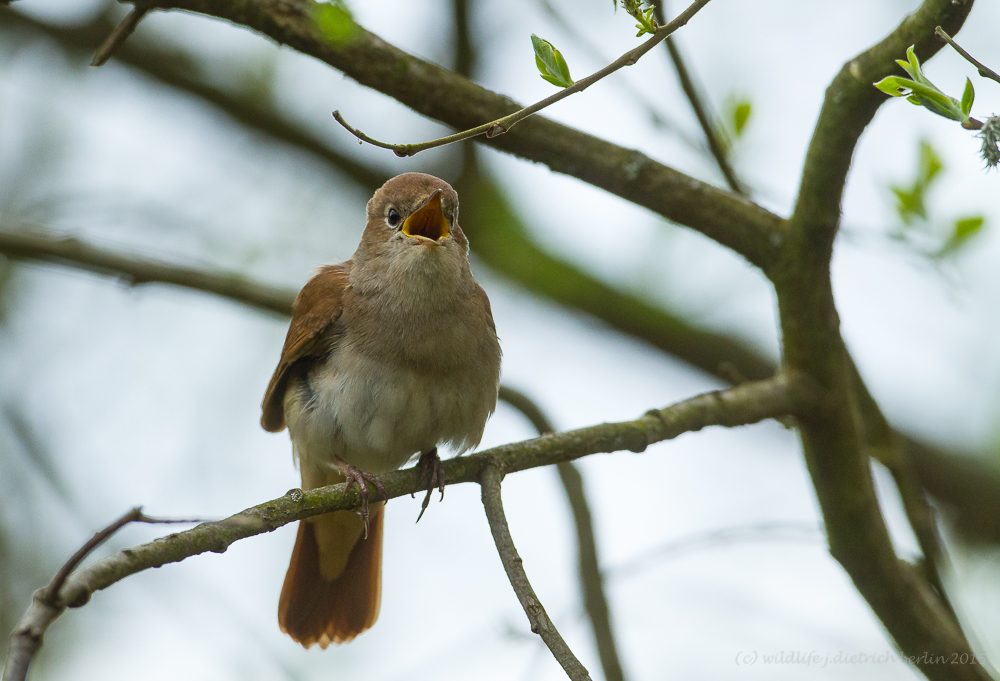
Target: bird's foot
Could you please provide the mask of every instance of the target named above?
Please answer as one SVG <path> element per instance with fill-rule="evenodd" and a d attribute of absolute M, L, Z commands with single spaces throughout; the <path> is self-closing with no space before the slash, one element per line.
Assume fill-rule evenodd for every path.
<path fill-rule="evenodd" d="M 384 487 L 375 475 L 364 471 L 343 461 L 338 458 L 334 458 L 334 466 L 343 473 L 346 479 L 346 486 L 345 491 L 349 491 L 354 484 L 358 485 L 362 500 L 362 504 L 359 513 L 364 523 L 365 531 L 364 538 L 368 537 L 369 517 L 369 506 L 368 502 L 369 492 L 366 482 L 371 483 L 382 495 L 384 499 L 388 500 L 388 495 Z"/>
<path fill-rule="evenodd" d="M 417 519 L 419 521 L 428 507 L 432 493 L 435 487 L 439 490 L 443 501 L 445 485 L 444 467 L 438 455 L 436 447 L 421 454 L 417 467 L 420 472 L 420 478 L 422 482 L 426 480 L 427 491 L 422 503 L 420 513 Z"/>

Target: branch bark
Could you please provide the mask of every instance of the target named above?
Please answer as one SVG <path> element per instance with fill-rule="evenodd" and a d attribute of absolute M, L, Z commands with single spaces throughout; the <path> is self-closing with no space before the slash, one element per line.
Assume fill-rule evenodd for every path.
<path fill-rule="evenodd" d="M 548 616 L 529 582 L 520 557 L 513 542 L 502 505 L 501 484 L 503 474 L 496 465 L 488 464 L 483 470 L 480 480 L 483 504 L 497 549 L 511 585 L 529 620 L 532 632 L 539 635 L 569 678 L 575 681 L 592 681 L 589 673 L 568 646 Z"/>
<path fill-rule="evenodd" d="M 560 462 L 556 467 L 569 503 L 577 536 L 579 578 L 582 586 L 584 605 L 590 621 L 603 671 L 606 681 L 624 681 L 624 674 L 611 622 L 610 612 L 604 586 L 604 580 L 598 556 L 592 516 L 583 484 L 583 478 L 577 467 L 572 462 Z M 542 409 L 525 395 L 507 386 L 500 386 L 499 398 L 516 409 L 532 423 L 540 436 L 556 431 Z"/>
<path fill-rule="evenodd" d="M 713 425 L 733 427 L 752 424 L 773 417 L 806 412 L 815 407 L 813 392 L 808 383 L 784 372 L 768 380 L 744 384 L 728 390 L 701 394 L 660 410 L 653 410 L 636 420 L 603 424 L 497 447 L 468 456 L 454 458 L 443 463 L 444 475 L 449 484 L 479 482 L 486 466 L 495 466 L 508 473 L 555 464 L 593 454 L 621 451 L 643 452 L 649 445 Z M 222 521 L 200 523 L 197 527 L 123 551 L 71 573 L 53 600 L 55 610 L 42 616 L 31 607 L 15 630 L 26 630 L 39 637 L 66 607 L 83 607 L 94 593 L 138 572 L 172 563 L 206 552 L 224 553 L 233 542 L 270 531 L 294 521 L 332 511 L 358 508 L 362 501 L 359 488 L 343 484 L 303 491 L 295 488 L 282 497 L 245 510 Z M 389 499 L 425 491 L 426 482 L 415 467 L 379 476 Z"/>
<path fill-rule="evenodd" d="M 799 420 L 800 433 L 807 461 L 826 524 L 831 553 L 841 563 L 903 653 L 930 679 L 990 679 L 944 604 L 919 572 L 896 556 L 881 514 L 863 447 L 864 437 L 852 364 L 841 337 L 830 277 L 831 248 L 839 225 L 842 195 L 856 142 L 886 97 L 871 85 L 896 70 L 894 60 L 912 43 L 923 61 L 942 47 L 933 35 L 936 24 L 957 30 L 973 5 L 969 0 L 927 0 L 883 41 L 847 63 L 829 87 L 807 155 L 796 206 L 789 222 L 781 266 L 771 271 L 778 298 L 786 365 L 812 377 L 822 388 L 826 409 Z M 941 660 L 972 659 L 975 665 L 941 664 Z"/>
<path fill-rule="evenodd" d="M 135 507 L 98 532 L 70 557 L 57 573 L 49 585 L 36 591 L 28 611 L 11 634 L 8 656 L 2 677 L 3 681 L 22 681 L 26 679 L 31 662 L 42 645 L 44 633 L 48 627 L 65 609 L 66 605 L 59 600 L 59 594 L 67 579 L 86 557 L 124 526 L 133 522 L 160 524 L 199 522 L 191 520 L 169 520 L 152 518 L 144 515 L 140 507 Z"/>
<path fill-rule="evenodd" d="M 260 309 L 289 316 L 295 292 L 261 284 L 234 273 L 215 273 L 199 269 L 175 265 L 143 258 L 127 256 L 111 250 L 99 248 L 72 237 L 57 237 L 35 230 L 0 230 L 0 253 L 12 258 L 41 261 L 78 268 L 121 279 L 130 285 L 139 285 L 153 282 L 171 284 L 209 293 Z"/>

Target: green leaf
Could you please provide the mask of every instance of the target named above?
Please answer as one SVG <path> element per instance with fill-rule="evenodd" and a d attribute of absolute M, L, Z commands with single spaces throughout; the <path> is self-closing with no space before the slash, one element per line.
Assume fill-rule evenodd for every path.
<path fill-rule="evenodd" d="M 752 103 L 748 100 L 742 100 L 735 103 L 731 114 L 733 130 L 737 138 L 741 136 L 752 113 Z"/>
<path fill-rule="evenodd" d="M 330 2 L 315 3 L 313 11 L 313 18 L 322 35 L 332 44 L 339 45 L 349 42 L 354 38 L 358 28 L 349 9 L 344 0 L 330 0 Z"/>
<path fill-rule="evenodd" d="M 537 67 L 543 79 L 559 87 L 565 88 L 571 86 L 574 82 L 570 75 L 567 63 L 561 54 L 551 43 L 532 33 L 531 38 Z"/>
<path fill-rule="evenodd" d="M 937 257 L 944 257 L 952 254 L 961 248 L 973 237 L 981 231 L 985 223 L 985 218 L 982 216 L 972 216 L 959 219 L 954 223 L 952 233 L 935 255 Z"/>
<path fill-rule="evenodd" d="M 922 80 L 922 70 L 918 59 L 915 54 L 914 44 L 907 48 L 906 53 L 908 64 L 900 64 L 914 80 Z"/>
<path fill-rule="evenodd" d="M 968 77 L 967 80 L 961 103 L 961 110 L 966 117 L 970 114 L 975 95 L 973 86 L 970 79 Z"/>
<path fill-rule="evenodd" d="M 919 218 L 926 219 L 926 210 L 924 202 L 924 188 L 919 186 L 908 189 L 897 186 L 892 186 L 891 189 L 897 200 L 896 211 L 904 225 L 911 225 L 915 218 Z"/>
<path fill-rule="evenodd" d="M 920 145 L 920 149 L 919 172 L 916 184 L 925 188 L 929 186 L 934 178 L 943 170 L 944 166 L 942 161 L 930 143 L 925 140 L 921 140 Z"/>
<path fill-rule="evenodd" d="M 889 76 L 874 84 L 878 89 L 887 94 L 895 97 L 908 96 L 910 89 L 910 85 L 913 81 L 897 76 Z"/>
<path fill-rule="evenodd" d="M 639 21 L 636 26 L 639 30 L 636 35 L 637 38 L 645 34 L 653 34 L 657 30 L 658 26 L 653 15 L 654 11 L 654 7 L 650 6 L 644 13 L 640 10 L 632 15 Z"/>

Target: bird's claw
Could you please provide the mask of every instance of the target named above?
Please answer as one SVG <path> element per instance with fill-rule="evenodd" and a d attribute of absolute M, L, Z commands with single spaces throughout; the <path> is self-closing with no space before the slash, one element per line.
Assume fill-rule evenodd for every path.
<path fill-rule="evenodd" d="M 349 491 L 353 485 L 357 485 L 362 498 L 362 505 L 358 512 L 363 520 L 365 530 L 364 537 L 367 538 L 369 526 L 369 506 L 368 502 L 369 492 L 366 482 L 372 484 L 381 494 L 384 499 L 388 500 L 388 495 L 384 487 L 375 475 L 361 470 L 338 459 L 334 465 L 344 474 L 346 481 L 345 491 Z"/>
<path fill-rule="evenodd" d="M 439 489 L 442 501 L 444 496 L 445 482 L 444 468 L 435 447 L 427 452 L 422 453 L 417 465 L 420 472 L 421 483 L 426 480 L 427 491 L 421 505 L 421 510 L 417 519 L 417 523 L 421 519 L 429 504 L 432 493 L 435 487 Z"/>

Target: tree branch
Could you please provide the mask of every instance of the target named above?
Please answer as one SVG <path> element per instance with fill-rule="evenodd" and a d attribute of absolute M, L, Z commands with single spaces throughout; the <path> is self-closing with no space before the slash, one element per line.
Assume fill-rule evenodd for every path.
<path fill-rule="evenodd" d="M 814 395 L 808 384 L 793 375 L 781 373 L 765 381 L 747 383 L 728 390 L 701 394 L 660 410 L 653 410 L 633 421 L 607 423 L 501 446 L 467 456 L 454 458 L 442 463 L 448 484 L 479 482 L 485 467 L 490 464 L 508 473 L 560 463 L 593 454 L 621 451 L 643 452 L 649 445 L 713 425 L 732 427 L 751 424 L 777 416 L 802 413 L 815 408 Z M 233 542 L 270 531 L 296 520 L 338 510 L 348 510 L 361 506 L 360 489 L 342 484 L 305 491 L 294 489 L 282 497 L 245 510 L 224 520 L 211 522 L 118 553 L 71 573 L 53 601 L 59 611 L 41 618 L 31 607 L 18 626 L 40 637 L 63 608 L 84 606 L 93 594 L 133 574 L 207 552 L 224 553 Z M 415 467 L 379 476 L 389 499 L 425 491 L 426 482 Z"/>
<path fill-rule="evenodd" d="M 829 87 L 806 157 L 798 199 L 790 221 L 781 265 L 770 272 L 778 297 L 786 365 L 812 377 L 823 390 L 825 411 L 798 420 L 806 459 L 823 513 L 832 555 L 841 563 L 903 653 L 930 679 L 989 679 L 989 675 L 981 665 L 936 664 L 936 660 L 973 659 L 971 647 L 938 595 L 914 568 L 896 557 L 876 499 L 867 458 L 863 451 L 864 429 L 858 415 L 860 394 L 855 383 L 852 363 L 843 342 L 829 275 L 833 243 L 839 225 L 842 194 L 856 143 L 880 104 L 888 98 L 870 85 L 896 70 L 894 59 L 912 43 L 924 61 L 942 47 L 932 34 L 936 25 L 959 28 L 972 7 L 969 0 L 928 0 L 882 42 L 847 63 Z"/>
<path fill-rule="evenodd" d="M 973 57 L 956 43 L 948 33 L 944 31 L 940 25 L 935 28 L 935 34 L 941 39 L 945 41 L 965 59 L 976 67 L 980 76 L 986 78 L 993 80 L 1000 84 L 1000 75 L 984 65 Z"/>
<path fill-rule="evenodd" d="M 114 56 L 116 60 L 169 87 L 193 95 L 226 113 L 238 123 L 280 141 L 311 153 L 373 193 L 389 177 L 384 173 L 370 168 L 335 151 L 309 131 L 286 120 L 273 102 L 254 94 L 220 87 L 198 68 L 196 58 L 185 50 L 166 46 L 144 36 L 137 36 L 120 47 Z M 58 42 L 70 56 L 82 56 L 93 52 L 114 26 L 105 12 L 86 24 L 77 26 L 53 25 L 11 10 L 0 8 L 0 24 L 46 35 Z"/>
<path fill-rule="evenodd" d="M 828 263 L 839 223 L 842 196 L 854 151 L 861 134 L 873 118 L 877 110 L 889 97 L 871 85 L 888 76 L 903 73 L 895 61 L 912 44 L 921 62 L 926 62 L 944 46 L 934 35 L 934 26 L 943 26 L 955 32 L 960 28 L 972 6 L 972 0 L 927 0 L 895 30 L 878 44 L 846 63 L 828 88 L 816 127 L 805 160 L 798 198 L 790 223 L 795 237 L 809 239 L 808 250 L 795 245 L 785 255 L 807 250 L 814 255 L 802 267 L 812 267 L 814 263 Z"/>
<path fill-rule="evenodd" d="M 471 162 L 455 185 L 464 199 L 462 209 L 463 230 L 471 237 L 471 249 L 489 266 L 532 291 L 592 315 L 618 329 L 643 340 L 715 376 L 728 380 L 727 374 L 719 368 L 725 363 L 736 366 L 740 374 L 749 379 L 763 379 L 775 373 L 774 364 L 740 341 L 695 327 L 656 305 L 600 281 L 578 267 L 548 253 L 533 241 L 530 231 L 492 181 L 471 169 Z M 138 37 L 126 43 L 115 58 L 172 87 L 192 93 L 229 114 L 240 123 L 309 152 L 326 161 L 372 192 L 388 178 L 333 151 L 309 132 L 284 121 L 274 107 L 255 98 L 221 90 L 196 71 L 190 54 L 149 44 L 149 40 Z M 90 52 L 113 25 L 101 18 L 85 26 L 70 28 L 52 26 L 14 12 L 0 10 L 0 23 L 46 33 L 71 51 Z"/>
<path fill-rule="evenodd" d="M 110 59 L 113 54 L 135 30 L 142 19 L 146 16 L 150 8 L 146 5 L 137 3 L 133 9 L 108 37 L 106 41 L 97 49 L 90 66 L 100 67 Z"/>
<path fill-rule="evenodd" d="M 200 521 L 158 519 L 145 516 L 140 507 L 135 507 L 103 529 L 99 531 L 78 550 L 71 557 L 60 569 L 49 585 L 36 591 L 28 611 L 11 634 L 7 661 L 4 668 L 3 681 L 22 681 L 26 679 L 31 662 L 42 644 L 45 630 L 63 611 L 67 605 L 59 601 L 59 593 L 69 576 L 87 556 L 125 525 L 135 522 L 155 524 L 184 523 Z"/>
<path fill-rule="evenodd" d="M 580 309 L 730 382 L 731 377 L 721 368 L 724 362 L 732 362 L 744 378 L 761 379 L 774 374 L 776 368 L 730 339 L 691 327 L 670 315 L 592 279 L 563 262 L 525 245 L 511 251 L 499 250 L 524 241 L 523 228 L 492 185 L 477 179 L 478 185 L 461 184 L 463 191 L 475 192 L 482 199 L 463 209 L 463 221 L 469 220 L 469 213 L 479 213 L 477 206 L 497 221 L 493 229 L 477 228 L 477 253 L 489 263 L 497 262 L 498 268 L 516 261 L 518 267 L 508 272 L 531 290 L 540 290 L 557 302 Z M 165 283 L 211 293 L 270 312 L 288 315 L 296 291 L 270 287 L 232 272 L 214 273 L 124 254 L 83 243 L 80 249 L 63 247 L 67 239 L 36 231 L 0 231 L 0 252 L 10 257 L 53 263 L 126 279 L 131 283 Z M 961 534 L 978 541 L 1000 543 L 1000 473 L 975 458 L 935 448 L 899 434 L 923 487 L 956 512 L 952 518 Z M 241 282 L 236 295 L 230 295 L 231 282 Z M 492 233 L 491 246 L 480 243 Z M 88 253 L 87 258 L 75 259 L 76 253 Z M 162 270 L 163 278 L 152 276 Z"/>
<path fill-rule="evenodd" d="M 578 567 L 585 609 L 589 618 L 606 681 L 624 681 L 624 675 L 611 623 L 610 615 L 597 548 L 591 513 L 584 488 L 582 476 L 577 467 L 570 462 L 560 462 L 556 467 L 570 506 L 578 541 Z M 542 410 L 526 395 L 506 386 L 500 386 L 499 398 L 522 413 L 532 423 L 539 435 L 549 434 L 556 431 Z"/>
<path fill-rule="evenodd" d="M 151 283 L 166 283 L 209 293 L 257 308 L 285 315 L 289 315 L 296 292 L 261 284 L 234 273 L 216 273 L 135 257 L 131 257 L 90 245 L 73 237 L 54 237 L 37 230 L 0 230 L 0 253 L 15 259 L 36 260 L 83 269 L 104 275 L 114 276 L 133 286 Z"/>
<path fill-rule="evenodd" d="M 507 134 L 486 141 L 489 145 L 524 158 L 543 163 L 557 172 L 569 174 L 696 230 L 732 249 L 766 271 L 774 263 L 782 240 L 781 219 L 750 201 L 697 180 L 661 164 L 638 151 L 626 149 L 534 115 Z M 489 91 L 456 74 L 401 51 L 358 26 L 350 43 L 332 44 L 324 39 L 313 18 L 313 0 L 157 0 L 155 6 L 162 9 L 180 9 L 218 17 L 252 28 L 303 53 L 322 60 L 363 84 L 393 97 L 418 112 L 459 129 L 468 129 L 510 114 L 522 108 L 509 99 Z"/>
<path fill-rule="evenodd" d="M 696 117 L 704 135 L 710 152 L 731 190 L 735 193 L 747 195 L 747 191 L 738 179 L 727 157 L 727 153 L 712 119 L 711 115 L 700 94 L 688 69 L 674 38 L 670 37 L 664 42 L 684 93 Z M 658 21 L 663 23 L 665 14 L 662 0 L 653 7 Z"/>
<path fill-rule="evenodd" d="M 509 581 L 529 620 L 532 632 L 539 635 L 569 678 L 575 681 L 590 681 L 589 673 L 568 646 L 552 622 L 531 586 L 512 540 L 502 505 L 501 487 L 502 473 L 496 465 L 488 464 L 483 469 L 480 480 L 483 503 L 495 543 Z"/>
<path fill-rule="evenodd" d="M 609 65 L 536 103 L 504 116 L 462 132 L 427 142 L 414 144 L 390 144 L 378 141 L 349 125 L 339 111 L 334 111 L 333 116 L 341 125 L 359 139 L 380 148 L 392 150 L 399 157 L 412 156 L 422 151 L 474 138 L 482 135 L 491 138 L 507 133 L 513 126 L 540 111 L 571 95 L 584 90 L 590 86 L 624 67 L 633 65 L 650 50 L 688 22 L 710 0 L 697 0 L 672 21 L 657 28 L 653 36 L 639 46 L 627 52 Z"/>

